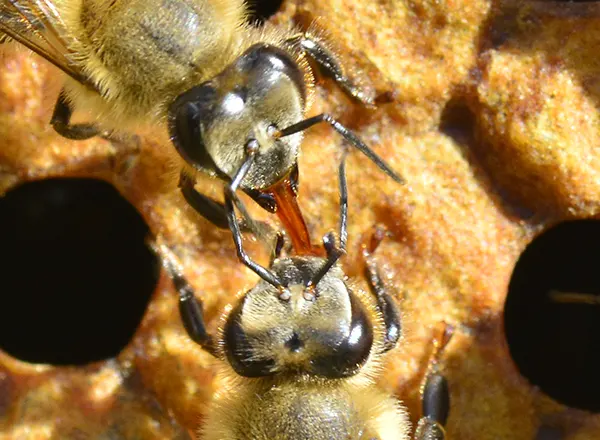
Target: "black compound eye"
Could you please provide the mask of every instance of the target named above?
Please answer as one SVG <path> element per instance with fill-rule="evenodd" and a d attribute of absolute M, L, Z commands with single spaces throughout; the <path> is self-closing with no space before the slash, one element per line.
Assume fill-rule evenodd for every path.
<path fill-rule="evenodd" d="M 272 360 L 260 360 L 256 359 L 255 352 L 248 339 L 247 335 L 243 329 L 241 323 L 241 317 L 243 306 L 243 300 L 232 310 L 228 318 L 224 329 L 225 351 L 228 361 L 237 374 L 244 377 L 263 377 L 273 375 L 274 363 Z"/>
<path fill-rule="evenodd" d="M 168 127 L 171 140 L 181 157 L 191 165 L 206 168 L 214 168 L 212 158 L 207 154 L 202 136 L 201 124 L 210 122 L 214 115 L 214 104 L 217 97 L 217 91 L 210 85 L 205 83 L 189 90 L 180 95 L 169 108 L 168 117 Z"/>
<path fill-rule="evenodd" d="M 350 297 L 352 309 L 352 317 L 350 329 L 347 336 L 340 344 L 335 347 L 329 347 L 333 353 L 319 356 L 311 361 L 312 372 L 317 375 L 330 378 L 342 378 L 352 376 L 358 373 L 368 358 L 373 344 L 373 330 L 371 322 L 364 308 L 360 302 L 355 299 L 354 295 L 350 292 Z"/>
<path fill-rule="evenodd" d="M 273 46 L 262 44 L 257 44 L 249 48 L 239 59 L 237 67 L 241 73 L 250 74 L 256 78 L 261 88 L 266 89 L 275 85 L 283 77 L 287 77 L 298 89 L 304 101 L 306 100 L 306 89 L 303 72 L 290 55 L 281 49 Z M 279 73 L 279 75 L 274 75 L 274 73 Z"/>

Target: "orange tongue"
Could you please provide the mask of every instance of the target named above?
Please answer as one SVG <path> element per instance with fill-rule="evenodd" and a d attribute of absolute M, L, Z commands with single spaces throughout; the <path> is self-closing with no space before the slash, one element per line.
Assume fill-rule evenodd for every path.
<path fill-rule="evenodd" d="M 284 226 L 290 237 L 294 248 L 297 254 L 314 254 L 306 224 L 297 202 L 296 194 L 294 192 L 289 177 L 287 177 L 273 186 L 271 190 L 277 206 L 276 212 Z"/>

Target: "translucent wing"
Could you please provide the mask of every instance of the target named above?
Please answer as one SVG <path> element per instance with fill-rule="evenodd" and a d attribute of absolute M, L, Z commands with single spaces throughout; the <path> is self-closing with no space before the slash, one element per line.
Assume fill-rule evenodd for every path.
<path fill-rule="evenodd" d="M 95 90 L 95 87 L 73 61 L 72 43 L 76 39 L 68 31 L 52 0 L 0 0 L 0 43 L 4 34 L 28 48 L 53 64 L 77 81 Z"/>

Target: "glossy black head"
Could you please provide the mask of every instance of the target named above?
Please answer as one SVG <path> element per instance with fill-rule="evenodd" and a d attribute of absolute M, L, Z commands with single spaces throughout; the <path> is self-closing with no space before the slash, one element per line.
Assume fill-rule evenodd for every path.
<path fill-rule="evenodd" d="M 368 358 L 373 344 L 373 325 L 364 307 L 344 282 L 343 272 L 337 267 L 331 268 L 318 284 L 315 297 L 306 294 L 305 285 L 322 267 L 326 260 L 316 257 L 294 257 L 276 261 L 272 269 L 288 287 L 292 297 L 285 300 L 281 298 L 277 289 L 262 281 L 245 295 L 227 318 L 223 333 L 224 351 L 230 364 L 239 375 L 247 377 L 258 377 L 271 376 L 281 373 L 299 373 L 331 378 L 343 378 L 357 374 Z"/>
<path fill-rule="evenodd" d="M 273 128 L 283 128 L 298 122 L 303 118 L 306 95 L 303 72 L 290 55 L 281 49 L 263 44 L 258 44 L 251 47 L 216 77 L 187 91 L 178 97 L 169 109 L 169 128 L 171 138 L 181 156 L 196 169 L 231 178 L 240 167 L 245 157 L 245 145 L 251 140 L 258 141 L 260 148 L 254 163 L 241 185 L 242 189 L 261 190 L 271 186 L 286 176 L 296 163 L 302 134 L 291 135 L 277 140 L 273 135 Z"/>

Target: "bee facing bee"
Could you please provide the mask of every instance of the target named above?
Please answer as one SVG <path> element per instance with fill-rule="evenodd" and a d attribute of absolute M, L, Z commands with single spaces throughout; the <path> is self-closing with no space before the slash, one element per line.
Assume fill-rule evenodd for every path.
<path fill-rule="evenodd" d="M 374 101 L 349 80 L 336 56 L 314 32 L 298 32 L 290 28 L 282 29 L 268 24 L 260 30 L 246 23 L 246 10 L 241 0 L 0 0 L 0 32 L 27 47 L 60 68 L 67 76 L 50 121 L 58 133 L 70 139 L 83 139 L 141 125 L 157 126 L 168 132 L 176 150 L 185 163 L 180 175 L 179 185 L 185 199 L 199 213 L 217 226 L 232 229 L 237 252 L 242 262 L 263 277 L 266 273 L 245 254 L 241 236 L 236 229 L 235 206 L 244 209 L 234 193 L 240 188 L 267 210 L 278 214 L 298 254 L 312 251 L 307 227 L 297 204 L 297 163 L 303 131 L 318 123 L 327 123 L 395 180 L 403 180 L 354 134 L 328 114 L 305 118 L 312 101 L 315 68 L 330 77 L 352 98 L 369 106 Z M 197 172 L 225 181 L 225 204 L 217 202 L 194 189 Z M 76 108 L 91 108 L 96 115 L 95 123 L 71 123 L 71 117 Z"/>
<path fill-rule="evenodd" d="M 241 296 L 229 311 L 224 314 L 216 338 L 209 334 L 204 321 L 202 303 L 196 296 L 173 252 L 159 238 L 154 246 L 179 294 L 179 308 L 182 321 L 189 336 L 221 362 L 220 377 L 228 380 L 211 404 L 199 437 L 203 440 L 355 440 L 409 440 L 410 425 L 406 411 L 395 398 L 379 389 L 374 383 L 386 353 L 396 346 L 401 336 L 400 312 L 393 297 L 387 290 L 371 257 L 384 234 L 377 234 L 363 249 L 367 278 L 372 294 L 364 292 L 347 279 L 338 262 L 345 252 L 347 211 L 345 181 L 340 178 L 340 209 L 339 248 L 332 232 L 323 238 L 327 257 L 308 255 L 277 256 L 265 270 L 276 282 L 262 281 Z M 435 353 L 423 387 L 422 416 L 415 432 L 415 440 L 442 440 L 446 438 L 444 427 L 449 413 L 449 397 L 447 381 L 437 368 L 437 359 L 452 335 L 447 330 Z"/>

